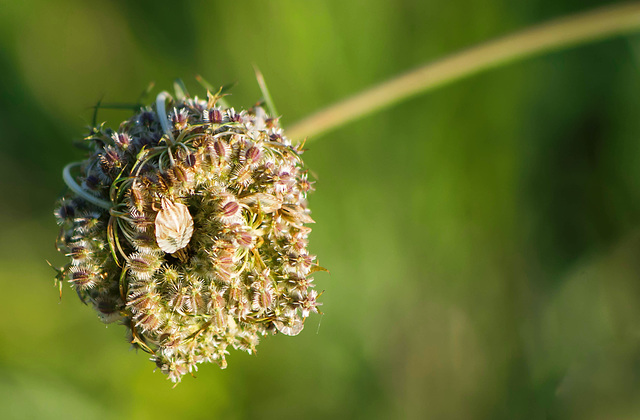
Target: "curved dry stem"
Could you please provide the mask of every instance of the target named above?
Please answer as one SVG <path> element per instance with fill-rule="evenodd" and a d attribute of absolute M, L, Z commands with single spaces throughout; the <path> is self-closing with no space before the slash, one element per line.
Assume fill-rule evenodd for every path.
<path fill-rule="evenodd" d="M 297 141 L 324 133 L 364 116 L 390 106 L 405 99 L 485 70 L 525 58 L 639 30 L 640 26 L 640 1 L 610 6 L 572 16 L 551 21 L 471 48 L 436 61 L 382 83 L 317 112 L 287 128 L 287 136 Z"/>
<path fill-rule="evenodd" d="M 78 185 L 71 175 L 70 171 L 72 167 L 78 166 L 82 164 L 81 162 L 74 162 L 65 166 L 63 170 L 63 179 L 66 185 L 75 193 L 94 205 L 101 207 L 108 210 L 112 207 L 111 203 L 105 200 L 99 199 L 83 189 L 80 185 Z"/>

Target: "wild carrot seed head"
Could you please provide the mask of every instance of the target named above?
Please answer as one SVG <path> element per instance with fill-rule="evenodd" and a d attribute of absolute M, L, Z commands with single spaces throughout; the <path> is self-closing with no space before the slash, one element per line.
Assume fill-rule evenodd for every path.
<path fill-rule="evenodd" d="M 175 383 L 185 374 L 194 371 L 199 363 L 214 362 L 224 368 L 228 347 L 253 353 L 260 337 L 277 331 L 294 336 L 302 330 L 306 317 L 319 306 L 310 275 L 320 268 L 307 249 L 310 219 L 305 195 L 314 189 L 301 160 L 302 150 L 292 146 L 274 116 L 268 116 L 259 106 L 245 112 L 219 106 L 218 96 L 209 94 L 207 101 L 189 97 L 160 103 L 142 108 L 115 132 L 102 125 L 92 129 L 86 140 L 93 150 L 71 182 L 76 186 L 58 204 L 55 214 L 61 229 L 57 247 L 71 260 L 61 271 L 85 302 L 91 304 L 105 323 L 120 320 L 127 327 L 132 345 L 151 353 L 153 362 Z"/>

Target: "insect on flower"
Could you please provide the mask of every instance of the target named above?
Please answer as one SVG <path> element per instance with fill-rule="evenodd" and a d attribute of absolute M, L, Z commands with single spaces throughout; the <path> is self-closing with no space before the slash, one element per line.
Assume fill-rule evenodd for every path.
<path fill-rule="evenodd" d="M 162 208 L 158 213 L 155 220 L 155 234 L 157 243 L 161 250 L 171 254 L 187 246 L 193 233 L 193 220 L 190 214 L 187 206 L 181 203 L 175 203 L 163 196 L 161 203 Z"/>

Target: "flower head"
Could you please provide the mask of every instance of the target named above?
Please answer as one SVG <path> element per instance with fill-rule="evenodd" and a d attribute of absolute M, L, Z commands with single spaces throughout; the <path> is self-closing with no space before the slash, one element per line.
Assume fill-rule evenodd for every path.
<path fill-rule="evenodd" d="M 318 312 L 311 274 L 320 268 L 306 249 L 311 220 L 305 197 L 312 188 L 301 159 L 302 149 L 292 145 L 279 127 L 277 118 L 269 117 L 259 106 L 244 112 L 220 106 L 220 96 L 209 94 L 207 101 L 196 98 L 174 99 L 162 92 L 154 106 L 144 107 L 115 131 L 99 126 L 86 138 L 93 151 L 85 161 L 65 167 L 64 177 L 71 190 L 59 203 L 54 213 L 61 229 L 57 247 L 71 259 L 58 276 L 67 279 L 83 301 L 92 305 L 104 322 L 121 321 L 128 329 L 132 344 L 150 353 L 155 364 L 175 383 L 202 362 L 215 362 L 225 368 L 228 347 L 254 352 L 260 336 L 278 331 L 290 336 L 299 333 L 309 312 Z M 72 165 L 80 167 L 77 175 L 71 176 Z"/>

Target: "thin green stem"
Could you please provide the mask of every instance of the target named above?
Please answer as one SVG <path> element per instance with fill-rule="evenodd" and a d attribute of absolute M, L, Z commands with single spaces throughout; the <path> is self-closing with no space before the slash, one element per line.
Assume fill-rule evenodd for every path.
<path fill-rule="evenodd" d="M 287 128 L 287 135 L 297 142 L 307 137 L 315 137 L 364 116 L 388 107 L 405 99 L 469 76 L 501 65 L 537 55 L 640 30 L 640 1 L 610 6 L 568 17 L 555 20 L 479 45 L 428 64 L 407 73 L 398 76 L 317 112 Z"/>

